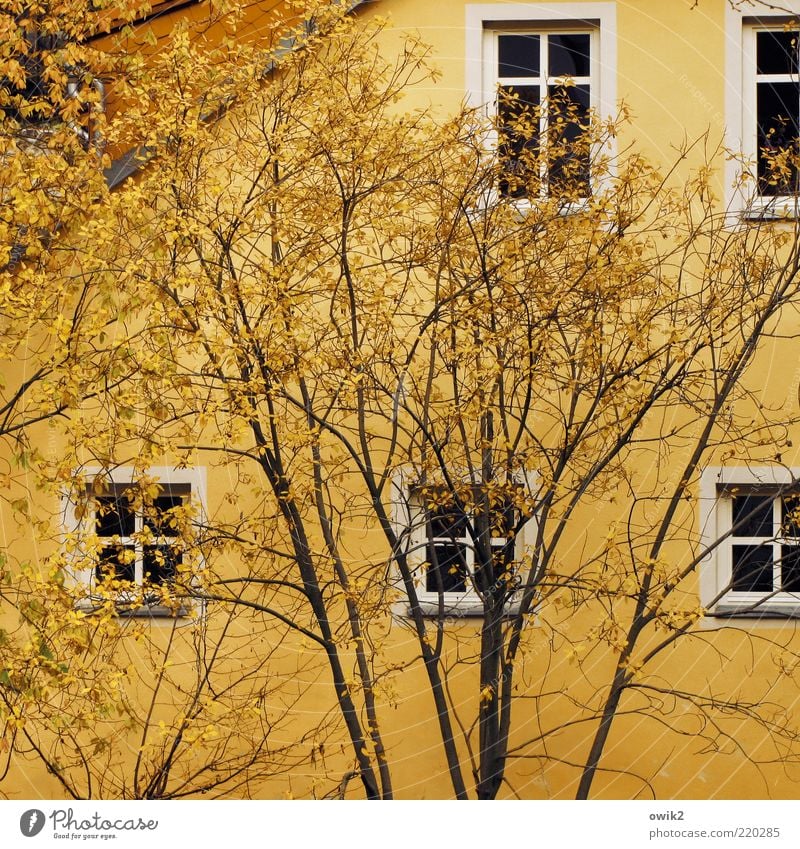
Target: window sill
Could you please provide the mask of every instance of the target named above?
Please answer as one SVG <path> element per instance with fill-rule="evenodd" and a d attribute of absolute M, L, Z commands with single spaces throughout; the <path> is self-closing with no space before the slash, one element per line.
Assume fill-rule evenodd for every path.
<path fill-rule="evenodd" d="M 589 198 L 584 198 L 577 201 L 560 201 L 556 199 L 547 197 L 539 199 L 541 205 L 550 204 L 555 206 L 555 211 L 558 217 L 564 218 L 583 213 L 587 211 L 589 204 Z M 536 201 L 522 200 L 524 201 L 515 201 L 519 213 L 521 217 L 527 216 L 536 205 Z"/>
<path fill-rule="evenodd" d="M 756 198 L 742 210 L 742 219 L 750 221 L 775 221 L 800 219 L 800 196 L 781 196 L 772 198 Z"/>
<path fill-rule="evenodd" d="M 457 619 L 472 619 L 483 618 L 485 614 L 483 603 L 479 600 L 471 600 L 444 601 L 440 607 L 439 601 L 419 601 L 419 609 L 423 617 Z M 519 611 L 519 603 L 510 603 L 505 607 L 504 616 L 508 617 L 516 615 Z M 413 616 L 413 609 L 407 603 L 404 607 L 404 616 L 409 617 Z"/>
<path fill-rule="evenodd" d="M 467 213 L 470 218 L 478 220 L 493 208 L 501 204 L 508 206 L 521 222 L 537 211 L 540 211 L 547 206 L 551 208 L 550 218 L 564 218 L 583 213 L 587 211 L 591 198 L 587 197 L 577 201 L 560 201 L 556 199 L 544 196 L 533 199 L 523 198 L 510 198 L 493 193 L 484 202 L 468 209 Z"/>

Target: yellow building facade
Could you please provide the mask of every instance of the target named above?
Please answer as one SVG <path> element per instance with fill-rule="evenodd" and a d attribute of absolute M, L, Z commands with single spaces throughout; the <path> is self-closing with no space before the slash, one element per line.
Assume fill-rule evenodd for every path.
<path fill-rule="evenodd" d="M 26 384 L 37 352 L 59 344 L 82 365 L 35 397 L 36 405 L 59 401 L 59 416 L 28 416 L 24 446 L 9 428 L 3 548 L 21 583 L 7 593 L 3 696 L 8 765 L 0 787 L 10 798 L 323 798 L 795 798 L 799 781 L 798 696 L 800 566 L 796 278 L 796 141 L 800 117 L 797 4 L 622 0 L 472 3 L 379 0 L 355 5 L 345 23 L 322 16 L 271 54 L 269 74 L 203 72 L 202 53 L 175 52 L 174 113 L 161 89 L 132 157 L 112 129 L 121 106 L 110 109 L 104 227 L 120 227 L 109 239 L 81 220 L 43 262 L 86 284 L 58 304 L 89 303 L 91 335 L 32 328 L 28 355 L 8 360 L 8 385 Z M 189 44 L 223 45 L 230 26 L 221 18 L 205 28 L 203 3 L 172 8 L 128 33 L 156 57 L 172 55 L 171 26 L 191 16 Z M 276 43 L 272 3 L 247 5 L 236 36 L 249 62 L 265 33 Z M 2 270 L 11 280 L 33 279 L 24 258 Z M 172 125 L 175 136 L 162 148 L 148 140 Z M 193 84 L 214 94 L 198 111 Z"/>

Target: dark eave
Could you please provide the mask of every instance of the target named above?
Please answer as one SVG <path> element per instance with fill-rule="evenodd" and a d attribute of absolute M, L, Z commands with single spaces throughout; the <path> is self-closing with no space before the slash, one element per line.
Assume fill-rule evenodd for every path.
<path fill-rule="evenodd" d="M 128 150 L 120 156 L 113 160 L 110 166 L 103 171 L 104 177 L 109 188 L 113 189 L 138 172 L 153 154 L 152 150 L 147 147 L 141 147 Z"/>
<path fill-rule="evenodd" d="M 141 171 L 154 154 L 154 149 L 145 146 L 128 150 L 113 160 L 110 166 L 103 171 L 108 188 L 113 189 Z M 150 15 L 138 22 L 144 24 L 161 14 L 166 14 L 204 1 L 202 0 L 175 0 L 175 2 L 162 3 L 155 7 Z M 294 37 L 288 37 L 282 40 L 276 52 L 277 58 L 298 48 L 298 40 Z M 224 103 L 204 117 L 205 121 L 211 122 L 223 117 L 231 103 Z M 348 13 L 371 0 L 350 0 L 346 4 Z M 275 66 L 271 62 L 264 70 L 264 76 L 268 75 Z"/>

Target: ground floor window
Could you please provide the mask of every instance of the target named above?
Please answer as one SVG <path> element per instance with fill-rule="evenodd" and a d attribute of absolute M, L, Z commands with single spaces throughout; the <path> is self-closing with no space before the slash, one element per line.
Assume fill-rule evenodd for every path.
<path fill-rule="evenodd" d="M 199 470 L 160 470 L 139 476 L 131 470 L 96 470 L 82 476 L 68 497 L 67 524 L 73 547 L 70 555 L 75 563 L 74 576 L 84 594 L 81 605 L 98 605 L 113 596 L 121 612 L 134 613 L 168 607 L 176 608 L 175 598 L 187 595 L 197 555 L 194 545 L 198 518 L 203 509 L 204 493 L 204 474 Z"/>

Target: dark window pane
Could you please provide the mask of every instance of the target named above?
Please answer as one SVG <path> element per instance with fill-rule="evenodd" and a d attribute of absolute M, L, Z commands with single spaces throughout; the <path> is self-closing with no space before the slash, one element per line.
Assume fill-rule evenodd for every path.
<path fill-rule="evenodd" d="M 771 592 L 773 588 L 773 551 L 772 546 L 758 546 L 732 545 L 732 580 L 731 589 L 735 592 Z"/>
<path fill-rule="evenodd" d="M 761 83 L 757 85 L 757 131 L 759 192 L 769 195 L 795 193 L 797 177 L 795 167 L 790 164 L 783 170 L 776 170 L 773 164 L 775 155 L 787 150 L 795 153 L 797 149 L 798 125 L 798 111 L 800 107 L 800 84 L 791 82 L 785 83 Z"/>
<path fill-rule="evenodd" d="M 549 76 L 567 76 L 574 77 L 590 75 L 590 36 L 586 34 L 561 34 L 549 36 L 548 42 L 549 60 Z"/>
<path fill-rule="evenodd" d="M 514 555 L 514 543 L 512 539 L 508 541 L 500 543 L 495 543 L 491 546 L 493 566 L 496 574 L 507 571 L 508 565 L 513 561 Z"/>
<path fill-rule="evenodd" d="M 538 86 L 506 86 L 499 89 L 498 96 L 498 124 L 502 128 L 525 123 L 525 130 L 530 134 L 538 133 L 538 109 L 540 98 L 540 90 Z M 530 128 L 525 122 L 530 121 Z"/>
<path fill-rule="evenodd" d="M 426 591 L 435 593 L 442 592 L 465 592 L 467 587 L 466 545 L 452 544 L 437 544 L 427 546 L 427 555 L 428 565 L 426 577 Z"/>
<path fill-rule="evenodd" d="M 97 580 L 113 579 L 129 581 L 135 581 L 135 568 L 134 547 L 114 546 L 103 548 L 99 553 L 99 561 L 95 571 Z M 130 562 L 121 562 L 123 552 L 128 552 L 124 559 Z"/>
<path fill-rule="evenodd" d="M 177 573 L 177 568 L 182 562 L 182 553 L 174 546 L 144 546 L 143 573 L 145 582 L 153 584 L 160 584 L 174 579 Z"/>
<path fill-rule="evenodd" d="M 794 31 L 757 32 L 757 74 L 798 74 L 797 58 L 798 54 L 797 43 L 798 33 Z"/>
<path fill-rule="evenodd" d="M 787 537 L 800 537 L 800 496 L 796 495 L 786 495 L 781 500 L 781 535 Z"/>
<path fill-rule="evenodd" d="M 781 589 L 788 592 L 800 592 L 800 546 L 787 546 L 785 545 L 781 547 Z"/>
<path fill-rule="evenodd" d="M 8 116 L 26 124 L 39 123 L 51 120 L 53 105 L 49 94 L 53 81 L 47 79 L 46 71 L 54 59 L 53 53 L 63 49 L 66 40 L 63 35 L 28 32 L 25 36 L 26 46 L 23 52 L 16 53 L 13 57 L 20 65 L 24 72 L 24 84 L 19 80 L 0 79 L 0 88 L 5 96 L 0 95 L 5 103 L 11 98 L 13 105 L 6 106 L 3 110 Z M 34 111 L 20 109 L 23 105 L 28 107 L 35 106 Z"/>
<path fill-rule="evenodd" d="M 498 77 L 538 77 L 540 72 L 540 40 L 538 35 L 500 35 L 498 39 Z"/>
<path fill-rule="evenodd" d="M 183 498 L 178 495 L 163 495 L 155 498 L 151 507 L 146 510 L 144 524 L 156 536 L 178 536 L 178 531 L 174 517 L 167 512 L 183 504 Z"/>
<path fill-rule="evenodd" d="M 535 86 L 502 87 L 498 94 L 498 156 L 504 175 L 500 182 L 499 189 L 502 196 L 515 198 L 538 194 L 538 166 L 536 160 L 539 144 L 539 88 Z"/>
<path fill-rule="evenodd" d="M 96 499 L 98 505 L 96 516 L 96 535 L 103 537 L 118 535 L 123 536 L 131 536 L 135 529 L 135 517 L 129 498 L 122 496 L 101 496 Z"/>
<path fill-rule="evenodd" d="M 586 127 L 588 119 L 590 100 L 590 87 L 586 85 L 558 85 L 548 87 L 549 106 L 548 115 L 550 130 L 560 130 L 559 138 L 565 134 L 569 140 L 579 137 Z"/>
<path fill-rule="evenodd" d="M 588 126 L 590 95 L 589 86 L 550 86 L 548 93 L 548 152 L 549 156 L 548 171 L 548 186 L 550 195 L 573 194 L 583 197 L 589 195 L 589 175 L 590 153 L 585 133 Z"/>
<path fill-rule="evenodd" d="M 750 496 L 738 496 L 733 498 L 732 513 L 732 528 L 733 536 L 762 537 L 772 538 L 773 534 L 773 513 L 772 498 L 752 495 Z"/>
<path fill-rule="evenodd" d="M 429 533 L 432 538 L 448 538 L 452 539 L 464 537 L 467 532 L 467 517 L 463 511 L 456 507 L 443 506 L 428 511 L 428 519 L 430 523 L 430 529 Z"/>

